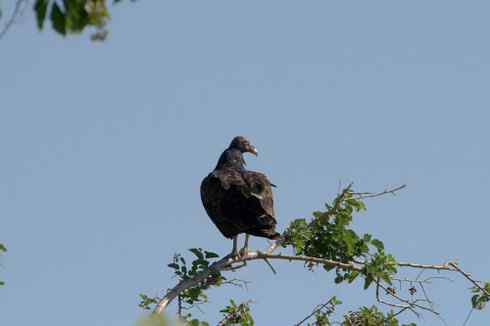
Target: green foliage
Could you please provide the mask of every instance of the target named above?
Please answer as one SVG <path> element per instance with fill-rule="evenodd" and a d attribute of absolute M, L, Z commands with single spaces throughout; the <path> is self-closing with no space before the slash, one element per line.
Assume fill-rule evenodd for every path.
<path fill-rule="evenodd" d="M 168 266 L 169 267 L 174 270 L 174 274 L 178 277 L 179 281 L 191 279 L 202 272 L 208 271 L 211 263 L 211 259 L 220 257 L 219 255 L 213 252 L 204 250 L 201 248 L 192 248 L 188 250 L 196 257 L 188 266 L 186 259 L 180 254 L 175 254 L 172 261 Z M 219 286 L 227 279 L 218 272 L 212 272 L 207 279 L 196 286 L 188 289 L 181 293 L 178 300 L 187 307 L 207 302 L 207 295 L 205 294 L 205 290 L 212 286 Z M 159 297 L 152 297 L 145 294 L 140 294 L 140 300 L 139 307 L 149 311 L 159 300 Z"/>
<path fill-rule="evenodd" d="M 238 304 L 235 303 L 234 300 L 230 300 L 230 304 L 220 311 L 224 314 L 224 317 L 219 324 L 219 326 L 230 326 L 234 325 L 247 326 L 254 326 L 254 321 L 251 315 L 250 310 L 250 302 L 246 302 Z"/>
<path fill-rule="evenodd" d="M 152 313 L 148 315 L 143 317 L 139 320 L 138 319 L 137 326 L 170 326 L 170 322 L 169 324 L 165 317 L 160 314 L 156 314 Z"/>
<path fill-rule="evenodd" d="M 360 308 L 358 311 L 349 313 L 344 316 L 344 321 L 339 325 L 344 326 L 355 326 L 359 325 L 366 326 L 399 326 L 399 321 L 398 321 L 394 312 L 390 311 L 386 315 L 382 312 L 376 307 L 372 306 L 371 308 L 365 307 Z M 401 326 L 416 326 L 415 322 L 410 324 L 405 324 Z"/>
<path fill-rule="evenodd" d="M 48 0 L 36 0 L 34 4 L 34 9 L 36 16 L 36 20 L 38 28 L 38 29 L 42 30 L 44 25 L 44 22 L 46 17 L 48 6 Z"/>
<path fill-rule="evenodd" d="M 343 321 L 332 321 L 332 316 L 335 312 L 336 306 L 343 303 L 334 296 L 325 304 L 317 306 L 313 313 L 300 323 L 298 324 L 303 324 L 308 319 L 314 317 L 314 322 L 306 324 L 309 326 L 329 326 L 333 325 L 350 326 L 400 326 L 399 322 L 396 317 L 395 313 L 391 311 L 385 314 L 376 307 L 375 306 L 369 307 L 362 307 L 358 310 L 354 312 L 350 312 L 343 316 L 344 317 Z M 417 326 L 413 323 L 406 325 L 400 325 L 403 326 Z"/>
<path fill-rule="evenodd" d="M 36 20 L 38 28 L 42 30 L 49 11 L 49 19 L 54 30 L 59 34 L 63 36 L 70 34 L 76 34 L 81 32 L 88 27 L 93 27 L 96 31 L 92 35 L 92 40 L 102 40 L 106 38 L 107 34 L 106 26 L 110 17 L 106 4 L 106 0 L 65 0 L 61 1 L 51 0 L 36 0 L 33 8 L 35 12 Z"/>
<path fill-rule="evenodd" d="M 294 248 L 295 254 L 329 259 L 345 263 L 356 262 L 361 262 L 365 264 L 362 272 L 340 267 L 335 267 L 328 265 L 322 266 L 328 271 L 335 268 L 336 275 L 335 282 L 340 283 L 344 281 L 351 283 L 361 274 L 365 277 L 365 288 L 369 287 L 374 280 L 381 279 L 391 285 L 391 277 L 396 271 L 396 262 L 393 256 L 384 253 L 384 242 L 373 238 L 371 234 L 358 235 L 350 226 L 352 222 L 354 212 L 361 212 L 367 209 L 365 205 L 355 194 L 349 185 L 336 197 L 332 203 L 326 203 L 326 211 L 317 211 L 313 213 L 313 218 L 309 222 L 305 219 L 297 219 L 291 222 L 285 233 L 284 247 L 290 245 Z M 308 264 L 308 268 L 313 268 L 317 264 Z"/>
<path fill-rule="evenodd" d="M 187 326 L 209 326 L 209 323 L 200 320 L 196 318 L 192 318 L 192 314 L 191 313 L 188 313 L 180 315 L 178 319 L 180 323 L 178 323 L 178 325 Z"/>
<path fill-rule="evenodd" d="M 216 253 L 204 250 L 201 248 L 192 248 L 188 250 L 196 257 L 191 263 L 189 267 L 184 257 L 177 253 L 173 258 L 173 262 L 167 265 L 174 270 L 174 274 L 181 280 L 187 280 L 202 272 L 207 271 L 211 262 L 210 259 L 219 257 Z M 190 305 L 207 302 L 207 297 L 204 291 L 208 289 L 211 285 L 215 285 L 219 286 L 225 279 L 219 272 L 212 272 L 207 280 L 195 287 L 190 288 L 181 293 L 180 299 L 184 303 Z"/>
<path fill-rule="evenodd" d="M 391 286 L 383 287 L 387 295 L 391 295 L 396 299 L 392 285 L 392 276 L 397 273 L 397 262 L 391 254 L 386 253 L 383 242 L 369 234 L 358 234 L 352 228 L 353 214 L 367 210 L 360 194 L 352 191 L 349 185 L 330 203 L 325 204 L 325 210 L 314 212 L 311 220 L 302 218 L 293 220 L 284 233 L 281 245 L 285 247 L 292 246 L 296 256 L 308 256 L 299 259 L 308 261 L 325 259 L 321 262 L 306 262 L 306 267 L 310 270 L 320 265 L 326 271 L 335 271 L 335 283 L 351 283 L 360 276 L 364 281 L 364 289 L 368 289 L 373 284 L 387 284 Z M 169 266 L 179 281 L 194 279 L 205 272 L 208 277 L 195 286 L 180 293 L 178 300 L 179 316 L 186 325 L 197 326 L 209 326 L 206 322 L 193 318 L 190 313 L 182 314 L 182 310 L 187 310 L 198 304 L 207 302 L 205 291 L 211 287 L 234 282 L 228 280 L 217 271 L 209 270 L 213 259 L 218 258 L 218 254 L 199 248 L 190 248 L 193 260 L 189 263 L 183 255 L 176 254 Z M 333 296 L 327 303 L 317 306 L 313 312 L 300 323 L 302 325 L 310 320 L 309 326 L 328 326 L 332 325 L 351 326 L 415 326 L 414 323 L 401 325 L 396 317 L 396 313 L 392 311 L 385 313 L 375 306 L 362 308 L 344 315 L 342 320 L 331 321 L 336 306 L 342 303 Z M 248 302 L 238 304 L 231 300 L 229 305 L 219 312 L 225 314 L 219 325 L 223 326 L 236 325 L 247 326 L 254 325 Z M 482 309 L 490 299 L 490 283 L 485 283 L 484 291 L 477 287 L 473 288 L 472 306 L 476 309 Z M 140 308 L 149 309 L 161 299 L 141 294 Z M 412 297 L 415 288 L 409 290 Z M 401 308 L 400 312 L 406 309 Z"/>
<path fill-rule="evenodd" d="M 391 276 L 397 272 L 396 268 L 397 264 L 395 258 L 391 255 L 385 255 L 383 249 L 377 253 L 373 255 L 365 265 L 363 272 L 365 278 L 364 289 L 367 289 L 374 280 L 382 280 L 391 285 Z"/>
<path fill-rule="evenodd" d="M 139 294 L 141 300 L 139 304 L 137 305 L 141 308 L 146 310 L 150 310 L 152 305 L 156 304 L 157 303 L 159 298 L 157 297 L 150 297 L 145 294 Z"/>
<path fill-rule="evenodd" d="M 476 286 L 472 288 L 472 292 L 475 293 L 472 297 L 471 300 L 472 306 L 474 309 L 481 310 L 485 308 L 487 302 L 490 301 L 490 296 L 486 294 L 490 292 L 490 282 L 486 282 L 483 287 L 485 290 L 485 292 Z"/>
<path fill-rule="evenodd" d="M 186 325 L 193 326 L 209 326 L 209 323 L 202 321 L 201 321 L 197 319 L 193 319 L 188 321 L 187 320 Z"/>
<path fill-rule="evenodd" d="M 304 319 L 300 324 L 313 317 L 315 322 L 306 324 L 309 326 L 329 326 L 333 324 L 330 320 L 331 316 L 335 313 L 336 306 L 343 303 L 334 296 L 323 304 L 317 306 L 311 315 Z"/>

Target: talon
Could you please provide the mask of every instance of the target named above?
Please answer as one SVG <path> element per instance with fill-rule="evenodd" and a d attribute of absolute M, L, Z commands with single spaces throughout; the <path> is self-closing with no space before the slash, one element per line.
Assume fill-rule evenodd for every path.
<path fill-rule="evenodd" d="M 249 248 L 244 247 L 242 248 L 241 248 L 238 254 L 239 256 L 239 258 L 243 258 L 248 255 L 249 250 L 247 249 Z"/>

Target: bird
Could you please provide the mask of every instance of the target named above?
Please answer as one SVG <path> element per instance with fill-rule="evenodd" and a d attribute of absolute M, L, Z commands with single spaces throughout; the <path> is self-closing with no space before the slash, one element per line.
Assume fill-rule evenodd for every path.
<path fill-rule="evenodd" d="M 277 223 L 274 212 L 272 187 L 277 187 L 270 182 L 266 175 L 260 172 L 250 171 L 245 168 L 246 163 L 242 154 L 249 153 L 258 156 L 258 151 L 244 136 L 235 136 L 221 155 L 214 170 L 203 179 L 200 188 L 201 199 L 207 214 L 224 237 L 234 240 L 231 255 L 236 256 L 240 254 L 247 254 L 249 235 L 267 238 L 273 240 L 278 240 L 282 237 L 276 230 Z M 238 253 L 238 235 L 245 232 L 245 240 L 243 248 Z"/>

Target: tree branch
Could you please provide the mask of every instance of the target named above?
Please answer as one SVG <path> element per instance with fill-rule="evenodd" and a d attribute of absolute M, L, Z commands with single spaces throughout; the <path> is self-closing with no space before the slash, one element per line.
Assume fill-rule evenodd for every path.
<path fill-rule="evenodd" d="M 271 245 L 265 252 L 259 251 L 250 251 L 243 255 L 239 256 L 227 256 L 211 264 L 208 269 L 198 274 L 193 278 L 180 281 L 176 286 L 168 291 L 165 296 L 159 300 L 154 309 L 154 313 L 162 313 L 170 303 L 184 291 L 207 281 L 213 273 L 230 270 L 235 270 L 237 263 L 242 268 L 247 261 L 260 260 L 279 260 L 308 262 L 362 272 L 363 270 L 363 263 L 343 262 L 317 257 L 276 254 L 272 252 L 280 246 L 280 240 Z M 425 270 L 444 270 L 453 272 L 457 272 L 461 274 L 486 294 L 488 292 L 479 285 L 477 281 L 472 278 L 469 273 L 466 273 L 453 262 L 441 264 L 421 264 L 405 262 L 400 262 L 397 266 Z M 391 295 L 398 300 L 408 305 L 397 305 L 397 307 L 406 309 L 415 307 L 433 312 L 437 314 L 434 310 L 414 303 L 394 295 Z M 380 303 L 387 303 L 380 299 L 378 293 L 377 298 Z M 385 288 L 378 283 L 378 287 Z"/>
<path fill-rule="evenodd" d="M 0 31 L 0 40 L 3 38 L 10 28 L 14 23 L 17 17 L 21 14 L 23 10 L 22 6 L 29 1 L 27 0 L 17 0 L 14 7 L 13 11 L 11 15 L 3 27 Z"/>
<path fill-rule="evenodd" d="M 463 271 L 456 263 L 450 262 L 451 263 L 447 263 L 466 278 L 484 293 L 485 295 L 490 297 L 490 294 L 485 288 L 478 284 L 478 281 L 474 280 L 469 273 Z"/>
<path fill-rule="evenodd" d="M 374 193 L 370 192 L 355 192 L 351 194 L 356 197 L 358 199 L 372 198 L 382 196 L 388 194 L 390 194 L 395 195 L 397 191 L 399 191 L 407 187 L 407 186 L 408 185 L 404 184 L 393 188 L 388 188 L 381 192 Z"/>
<path fill-rule="evenodd" d="M 316 313 L 321 311 L 325 308 L 332 304 L 332 302 L 337 298 L 333 297 L 326 302 L 322 304 L 317 306 L 311 313 L 302 320 L 294 325 L 295 326 L 299 326 L 301 325 L 316 314 Z"/>

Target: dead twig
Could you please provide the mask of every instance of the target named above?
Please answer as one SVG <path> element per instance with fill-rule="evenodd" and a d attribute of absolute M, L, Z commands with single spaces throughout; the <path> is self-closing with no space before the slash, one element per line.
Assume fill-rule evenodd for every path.
<path fill-rule="evenodd" d="M 404 184 L 393 188 L 388 188 L 381 192 L 374 193 L 370 192 L 357 192 L 351 194 L 356 197 L 358 199 L 362 199 L 378 197 L 388 194 L 396 195 L 396 191 L 397 192 L 407 187 L 407 186 L 408 185 Z"/>
<path fill-rule="evenodd" d="M 18 16 L 22 13 L 24 4 L 27 4 L 28 0 L 17 0 L 14 7 L 13 11 L 9 18 L 3 27 L 0 31 L 0 40 L 5 36 L 8 31 L 15 22 Z"/>
<path fill-rule="evenodd" d="M 462 270 L 456 263 L 450 262 L 451 263 L 447 263 L 466 278 L 484 293 L 485 295 L 490 297 L 490 293 L 478 283 L 479 282 L 475 280 L 470 276 L 472 275 Z"/>
<path fill-rule="evenodd" d="M 323 304 L 319 305 L 307 316 L 302 320 L 294 325 L 295 326 L 299 326 L 301 325 L 313 316 L 318 312 L 330 305 L 332 306 L 332 303 L 335 298 L 336 297 L 333 297 Z"/>

